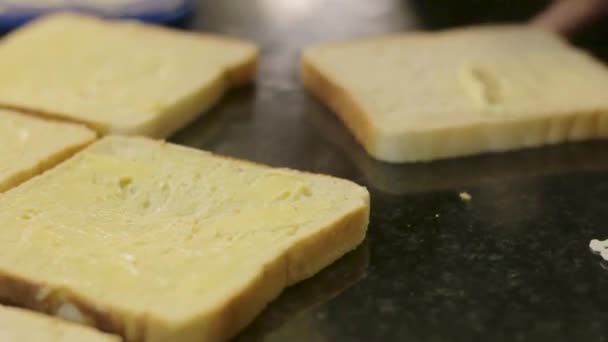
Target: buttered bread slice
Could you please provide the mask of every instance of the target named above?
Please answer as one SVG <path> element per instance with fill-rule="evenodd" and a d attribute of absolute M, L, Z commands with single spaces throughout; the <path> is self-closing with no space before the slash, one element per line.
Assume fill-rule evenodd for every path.
<path fill-rule="evenodd" d="M 0 341 L 5 342 L 120 342 L 120 337 L 99 332 L 93 329 L 68 322 L 40 314 L 12 307 L 9 307 L 0 305 Z"/>
<path fill-rule="evenodd" d="M 50 171 L 5 193 L 0 199 L 0 299 L 90 325 L 124 336 L 127 341 L 223 341 L 235 335 L 287 286 L 311 276 L 357 246 L 364 239 L 369 215 L 369 193 L 363 188 L 346 180 L 283 169 L 276 169 L 216 156 L 206 152 L 141 138 L 105 137 Z"/>
<path fill-rule="evenodd" d="M 435 33 L 409 33 L 387 37 L 349 42 L 327 44 L 307 49 L 303 54 L 302 76 L 307 88 L 333 109 L 352 131 L 357 139 L 374 158 L 389 162 L 404 162 L 423 161 L 495 151 L 503 151 L 555 143 L 608 136 L 608 69 L 587 54 L 569 45 L 554 34 L 523 26 L 491 26 L 460 29 Z"/>
<path fill-rule="evenodd" d="M 215 104 L 226 90 L 250 80 L 255 72 L 257 49 L 252 43 L 220 36 L 185 32 L 143 24 L 133 21 L 112 21 L 74 14 L 55 14 L 38 20 L 10 34 L 0 42 L 0 105 L 87 124 L 101 133 L 115 133 L 165 137 L 182 127 Z"/>
<path fill-rule="evenodd" d="M 26 116 L 7 110 L 0 110 L 0 193 L 57 164 L 97 138 L 96 133 L 83 126 L 54 122 Z"/>

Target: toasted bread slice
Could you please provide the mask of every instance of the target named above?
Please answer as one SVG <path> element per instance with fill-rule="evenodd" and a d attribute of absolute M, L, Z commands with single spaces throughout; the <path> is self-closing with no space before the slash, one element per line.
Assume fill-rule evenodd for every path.
<path fill-rule="evenodd" d="M 129 21 L 104 20 L 78 14 L 63 13 L 44 17 L 10 34 L 0 42 L 0 105 L 44 115 L 83 123 L 103 134 L 114 133 L 141 135 L 159 138 L 169 136 L 215 104 L 228 89 L 246 82 L 254 76 L 258 48 L 249 42 L 219 36 L 185 32 Z"/>
<path fill-rule="evenodd" d="M 364 239 L 369 215 L 369 193 L 363 188 L 346 180 L 283 169 L 276 169 L 216 156 L 205 152 L 142 138 L 108 137 L 100 140 L 47 173 L 5 193 L 0 199 L 0 299 L 90 325 L 121 335 L 128 341 L 223 341 L 235 335 L 287 286 L 311 276 L 357 246 Z"/>
<path fill-rule="evenodd" d="M 524 26 L 490 26 L 459 29 L 435 33 L 410 33 L 374 39 L 320 45 L 303 51 L 302 76 L 307 88 L 333 109 L 351 130 L 370 155 L 386 162 L 416 162 L 490 152 L 506 151 L 527 147 L 608 136 L 608 70 L 591 56 L 569 45 L 555 34 Z"/>

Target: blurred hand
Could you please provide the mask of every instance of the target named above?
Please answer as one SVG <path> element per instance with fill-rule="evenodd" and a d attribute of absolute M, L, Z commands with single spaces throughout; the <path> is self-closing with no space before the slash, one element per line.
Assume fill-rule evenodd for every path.
<path fill-rule="evenodd" d="M 592 23 L 608 14 L 608 0 L 555 0 L 554 3 L 532 21 L 533 24 L 565 35 L 569 35 L 581 28 Z"/>

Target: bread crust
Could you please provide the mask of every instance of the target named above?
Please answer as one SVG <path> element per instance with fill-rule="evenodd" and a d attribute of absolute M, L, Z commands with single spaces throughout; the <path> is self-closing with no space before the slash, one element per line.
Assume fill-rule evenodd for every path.
<path fill-rule="evenodd" d="M 376 138 L 377 130 L 374 126 L 373 122 L 369 116 L 355 99 L 348 93 L 349 92 L 317 68 L 317 66 L 308 59 L 306 52 L 303 52 L 300 73 L 303 82 L 306 88 L 321 101 L 332 109 L 346 126 L 350 129 L 356 139 L 369 153 L 373 155 L 375 150 Z"/>

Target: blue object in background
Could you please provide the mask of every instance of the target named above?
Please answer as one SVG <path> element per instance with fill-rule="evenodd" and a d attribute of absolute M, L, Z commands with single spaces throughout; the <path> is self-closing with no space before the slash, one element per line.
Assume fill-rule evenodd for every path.
<path fill-rule="evenodd" d="M 7 32 L 38 17 L 52 12 L 63 11 L 77 11 L 105 17 L 114 18 L 135 19 L 151 23 L 166 24 L 177 22 L 190 15 L 195 6 L 195 0 L 128 0 L 116 1 L 114 5 L 109 5 L 107 0 L 71 0 L 55 1 L 60 4 L 46 5 L 44 0 L 37 1 L 33 0 L 0 0 L 0 32 Z"/>

